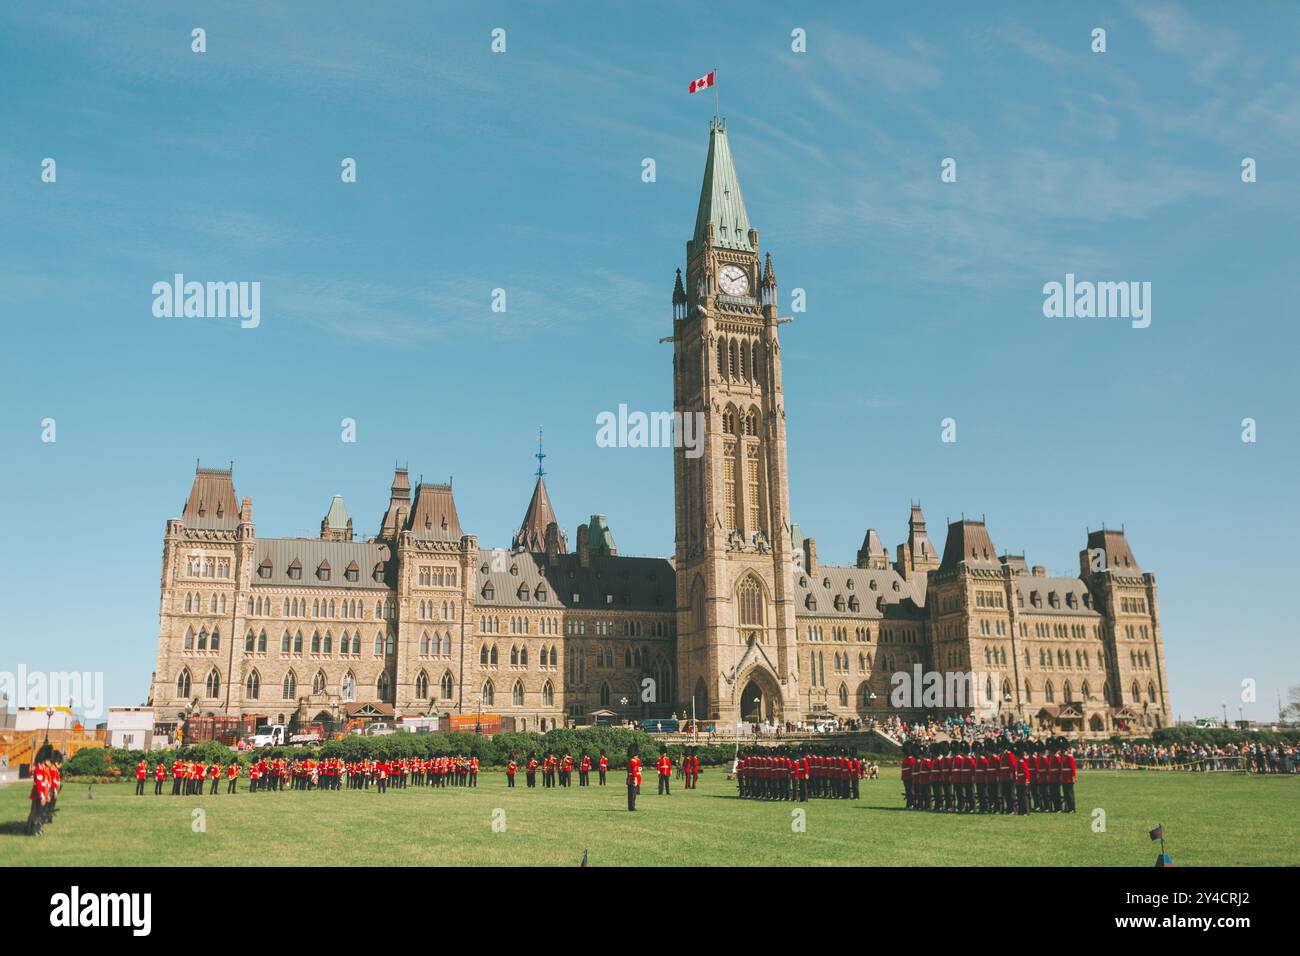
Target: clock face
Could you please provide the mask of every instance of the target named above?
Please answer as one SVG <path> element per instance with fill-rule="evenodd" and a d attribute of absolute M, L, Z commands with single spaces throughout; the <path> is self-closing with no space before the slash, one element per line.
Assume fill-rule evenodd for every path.
<path fill-rule="evenodd" d="M 748 280 L 745 272 L 739 267 L 735 265 L 726 265 L 719 272 L 719 287 L 725 294 L 738 296 L 745 295 L 748 290 Z"/>

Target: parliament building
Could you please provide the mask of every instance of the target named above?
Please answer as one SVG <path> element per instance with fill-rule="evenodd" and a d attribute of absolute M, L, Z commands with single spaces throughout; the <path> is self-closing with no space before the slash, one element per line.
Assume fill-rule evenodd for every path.
<path fill-rule="evenodd" d="M 1171 714 L 1154 574 L 1141 568 L 1122 530 L 1091 531 L 1079 552 L 1078 577 L 1051 577 L 1021 556 L 998 553 L 986 523 L 963 518 L 948 525 L 942 549 L 933 547 L 920 505 L 911 506 L 905 539 L 890 555 L 876 529 L 868 529 L 852 566 L 821 563 L 814 541 L 791 522 L 776 272 L 747 216 L 723 120 L 713 119 L 695 225 L 672 294 L 674 412 L 703 414 L 702 456 L 674 450 L 675 549 L 673 558 L 621 556 L 606 516 L 593 514 L 570 541 L 556 519 L 541 468 L 518 530 L 507 547 L 489 548 L 462 527 L 450 484 L 411 483 L 407 468 L 396 469 L 377 535 L 359 541 L 342 497 L 330 501 L 317 538 L 258 538 L 250 498 L 237 498 L 231 470 L 198 467 L 181 515 L 167 522 L 163 544 L 158 655 L 149 698 L 162 729 L 189 715 L 256 717 L 289 723 L 416 715 L 502 715 L 524 730 L 547 730 L 603 710 L 628 719 L 690 713 L 722 725 L 964 713 L 1064 732 L 1100 735 L 1170 726 Z M 957 674 L 968 693 L 933 700 L 920 694 L 921 676 L 938 673 L 949 691 Z M 917 691 L 900 702 L 899 687 Z"/>

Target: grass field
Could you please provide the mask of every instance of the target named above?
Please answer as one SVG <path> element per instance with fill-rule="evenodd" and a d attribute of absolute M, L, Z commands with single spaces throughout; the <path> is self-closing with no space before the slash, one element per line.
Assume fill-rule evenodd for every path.
<path fill-rule="evenodd" d="M 1160 773 L 1091 772 L 1081 776 L 1077 815 L 1032 815 L 1028 818 L 967 816 L 906 812 L 896 769 L 887 769 L 879 782 L 864 781 L 859 802 L 815 800 L 805 804 L 742 802 L 720 771 L 705 771 L 698 790 L 657 797 L 653 775 L 648 775 L 635 814 L 628 814 L 620 775 L 610 774 L 611 786 L 548 790 L 506 789 L 503 773 L 484 773 L 479 789 L 430 789 L 248 794 L 246 779 L 235 796 L 153 797 L 151 782 L 144 797 L 135 797 L 133 783 L 96 784 L 90 801 L 85 782 L 66 786 L 57 821 L 39 840 L 22 835 L 28 789 L 25 784 L 0 789 L 0 865 L 506 865 L 577 865 L 586 847 L 592 865 L 970 865 L 1151 866 L 1157 853 L 1147 830 L 1163 823 L 1176 865 L 1300 865 L 1300 778 Z M 805 832 L 794 832 L 793 808 L 807 809 Z M 1093 832 L 1094 807 L 1105 811 L 1105 832 Z M 203 809 L 205 832 L 194 832 L 192 811 Z"/>

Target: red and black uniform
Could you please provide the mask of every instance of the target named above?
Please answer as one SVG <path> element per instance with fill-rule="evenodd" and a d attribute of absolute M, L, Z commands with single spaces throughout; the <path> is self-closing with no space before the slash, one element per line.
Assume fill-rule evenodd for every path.
<path fill-rule="evenodd" d="M 598 765 L 599 784 L 602 786 L 606 785 L 608 768 L 608 759 L 602 752 L 598 759 Z"/>
<path fill-rule="evenodd" d="M 136 780 L 136 790 L 135 792 L 137 796 L 144 795 L 144 790 L 145 782 L 148 772 L 147 764 L 145 760 L 140 760 L 135 770 Z"/>
<path fill-rule="evenodd" d="M 635 811 L 636 798 L 639 792 L 642 778 L 641 763 L 635 751 L 629 754 L 626 769 L 626 776 L 628 811 Z"/>
<path fill-rule="evenodd" d="M 239 765 L 237 761 L 232 760 L 226 771 L 226 778 L 228 782 L 227 793 L 232 794 L 236 792 L 237 783 L 240 770 Z"/>
<path fill-rule="evenodd" d="M 670 787 L 672 767 L 671 760 L 666 751 L 662 751 L 657 761 L 658 781 L 658 791 L 659 795 L 670 795 Z"/>
<path fill-rule="evenodd" d="M 155 786 L 155 795 L 161 795 L 164 782 L 167 776 L 167 771 L 165 763 L 160 761 L 155 768 L 154 772 Z"/>
<path fill-rule="evenodd" d="M 1077 776 L 1077 767 L 1073 753 L 1065 751 L 1060 754 L 1062 764 L 1059 772 L 1063 798 L 1062 812 L 1072 813 L 1076 812 L 1074 786 Z"/>
<path fill-rule="evenodd" d="M 508 762 L 506 766 L 506 772 L 508 788 L 515 788 L 515 778 L 518 765 L 512 757 Z"/>

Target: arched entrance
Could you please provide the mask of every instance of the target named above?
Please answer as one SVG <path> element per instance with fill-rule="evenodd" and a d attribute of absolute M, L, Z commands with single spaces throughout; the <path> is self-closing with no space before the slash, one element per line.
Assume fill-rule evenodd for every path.
<path fill-rule="evenodd" d="M 740 701 L 740 714 L 743 721 L 754 723 L 779 721 L 782 716 L 780 694 L 775 684 L 763 670 L 754 670 L 743 683 Z"/>

